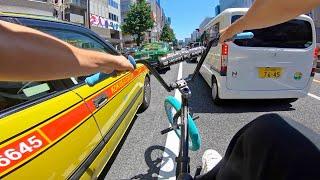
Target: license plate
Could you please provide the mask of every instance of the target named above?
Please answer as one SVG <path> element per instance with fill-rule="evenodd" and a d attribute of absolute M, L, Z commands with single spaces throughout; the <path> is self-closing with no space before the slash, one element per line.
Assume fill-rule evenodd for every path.
<path fill-rule="evenodd" d="M 260 67 L 259 69 L 258 67 L 259 77 L 260 78 L 265 79 L 269 78 L 273 79 L 277 79 L 281 77 L 283 69 L 279 67 Z"/>

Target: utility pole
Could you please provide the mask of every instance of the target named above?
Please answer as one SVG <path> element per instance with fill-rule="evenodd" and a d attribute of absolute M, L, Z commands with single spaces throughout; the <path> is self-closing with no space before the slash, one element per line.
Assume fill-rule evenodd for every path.
<path fill-rule="evenodd" d="M 90 13 L 90 0 L 87 0 L 87 14 L 88 24 L 88 28 L 91 29 L 91 25 L 90 18 L 91 18 Z"/>

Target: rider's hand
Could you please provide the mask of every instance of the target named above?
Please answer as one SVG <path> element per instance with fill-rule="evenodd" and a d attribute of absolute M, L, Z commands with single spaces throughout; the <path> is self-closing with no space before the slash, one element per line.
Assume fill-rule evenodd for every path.
<path fill-rule="evenodd" d="M 235 32 L 231 32 L 233 31 L 229 28 L 231 27 L 227 27 L 227 28 L 221 30 L 220 32 L 220 36 L 219 43 L 223 43 L 231 39 L 235 34 Z"/>
<path fill-rule="evenodd" d="M 231 39 L 237 34 L 242 32 L 245 28 L 244 29 L 244 24 L 242 18 L 240 18 L 240 19 L 233 23 L 233 24 L 226 28 L 221 30 L 220 32 L 220 36 L 219 43 L 223 43 Z"/>
<path fill-rule="evenodd" d="M 121 55 L 115 56 L 117 55 L 109 55 L 107 60 L 105 64 L 103 64 L 103 66 L 102 71 L 106 73 L 110 73 L 114 71 L 133 71 L 134 69 L 133 65 L 128 60 L 128 59 Z"/>

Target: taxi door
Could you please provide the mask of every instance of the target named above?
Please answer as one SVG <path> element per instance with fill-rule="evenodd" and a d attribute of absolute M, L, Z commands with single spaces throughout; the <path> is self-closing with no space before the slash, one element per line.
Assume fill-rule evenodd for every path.
<path fill-rule="evenodd" d="M 66 90 L 62 81 L 50 81 L 46 82 L 0 82 L 0 179 L 67 179 L 74 171 L 87 157 L 101 140 L 102 137 L 89 109 L 82 99 L 78 95 L 71 91 Z"/>
<path fill-rule="evenodd" d="M 70 91 L 72 91 L 83 99 L 93 115 L 103 138 L 98 144 L 87 159 L 74 171 L 70 177 L 71 179 L 88 178 L 96 178 L 101 172 L 103 168 L 111 156 L 117 145 L 120 141 L 142 101 L 143 93 L 144 77 L 146 73 L 146 68 L 143 66 L 139 66 L 135 71 L 126 73 L 119 74 L 118 76 L 109 78 L 91 87 L 90 87 L 83 82 L 86 77 L 76 77 L 72 78 L 73 84 L 68 85 Z M 110 46 L 90 31 L 73 28 L 74 29 L 64 29 L 50 28 L 46 27 L 41 29 L 41 30 L 61 39 L 80 48 L 88 49 L 108 53 L 114 53 Z"/>

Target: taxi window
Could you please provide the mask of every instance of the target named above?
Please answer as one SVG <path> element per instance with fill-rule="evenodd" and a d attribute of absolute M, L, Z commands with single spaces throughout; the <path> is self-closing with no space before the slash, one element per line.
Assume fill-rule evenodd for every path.
<path fill-rule="evenodd" d="M 40 99 L 46 96 L 53 94 L 61 89 L 63 89 L 62 87 L 58 87 L 56 83 L 53 82 L 55 81 L 43 82 L 36 82 L 30 81 L 32 82 L 0 82 L 0 112 L 1 112 L 10 108 L 24 104 L 33 101 L 37 99 Z"/>
<path fill-rule="evenodd" d="M 36 27 L 36 29 L 40 30 L 68 43 L 79 48 L 92 50 L 96 51 L 109 53 L 111 49 L 108 49 L 95 39 L 82 33 L 75 31 L 63 29 L 56 29 L 46 28 Z M 84 83 L 84 81 L 87 76 L 82 76 L 78 77 L 73 77 L 69 79 L 63 80 L 67 87 L 72 87 L 79 84 Z"/>
<path fill-rule="evenodd" d="M 103 52 L 108 52 L 105 47 L 95 40 L 90 37 L 87 36 L 73 31 L 65 30 L 46 29 L 41 29 L 37 28 L 40 30 L 58 38 L 72 45 L 80 48 L 93 50 Z"/>

